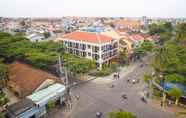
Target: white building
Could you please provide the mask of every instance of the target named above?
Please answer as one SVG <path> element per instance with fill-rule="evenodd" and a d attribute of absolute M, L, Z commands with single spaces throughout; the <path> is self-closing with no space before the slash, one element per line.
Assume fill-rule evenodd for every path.
<path fill-rule="evenodd" d="M 58 41 L 61 40 L 63 41 L 66 48 L 66 52 L 79 56 L 94 60 L 95 60 L 98 68 L 101 69 L 103 64 L 109 64 L 112 59 L 116 58 L 118 51 L 118 40 L 111 37 L 96 33 L 92 32 L 84 32 L 76 31 L 78 32 L 74 32 L 67 34 L 64 36 L 57 39 Z"/>
<path fill-rule="evenodd" d="M 45 38 L 43 34 L 37 33 L 30 33 L 32 34 L 28 34 L 26 37 L 32 42 L 39 42 L 45 40 Z"/>

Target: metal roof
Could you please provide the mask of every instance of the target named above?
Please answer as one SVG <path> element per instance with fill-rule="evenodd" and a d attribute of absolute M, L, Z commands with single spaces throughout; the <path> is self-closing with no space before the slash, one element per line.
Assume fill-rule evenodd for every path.
<path fill-rule="evenodd" d="M 33 95 L 27 96 L 27 98 L 32 100 L 35 104 L 37 104 L 41 106 L 47 104 L 49 100 L 53 99 L 54 98 L 59 97 L 63 95 L 65 90 L 65 86 L 61 84 L 58 83 L 54 84 L 50 86 L 47 88 L 41 90 L 32 94 Z"/>
<path fill-rule="evenodd" d="M 20 114 L 34 107 L 34 102 L 28 99 L 22 99 L 24 100 L 20 100 L 20 101 L 6 107 L 6 111 L 8 116 L 12 118 L 19 115 Z"/>

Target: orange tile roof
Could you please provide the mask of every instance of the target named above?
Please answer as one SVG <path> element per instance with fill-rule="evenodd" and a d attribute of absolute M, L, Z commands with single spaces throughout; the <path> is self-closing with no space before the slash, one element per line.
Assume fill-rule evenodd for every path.
<path fill-rule="evenodd" d="M 127 26 L 135 28 L 139 28 L 141 25 L 140 21 L 134 20 L 116 20 L 115 23 L 116 25 L 123 26 Z"/>
<path fill-rule="evenodd" d="M 95 33 L 89 32 L 81 32 L 75 31 L 77 32 L 74 32 L 67 34 L 64 36 L 62 37 L 66 39 L 70 39 L 72 40 L 85 42 L 96 43 L 102 43 L 111 42 L 113 40 L 112 37 L 107 36 Z"/>
<path fill-rule="evenodd" d="M 135 40 L 137 41 L 138 39 L 138 41 L 143 40 L 144 40 L 144 37 L 138 34 L 134 34 L 128 37 L 130 38 L 128 39 Z"/>

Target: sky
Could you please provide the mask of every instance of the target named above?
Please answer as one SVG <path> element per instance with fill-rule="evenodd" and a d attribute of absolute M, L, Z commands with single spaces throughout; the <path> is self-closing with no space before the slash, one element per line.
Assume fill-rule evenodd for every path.
<path fill-rule="evenodd" d="M 0 0 L 0 16 L 5 17 L 52 17 L 73 16 L 101 16 L 120 17 L 139 17 L 143 16 L 152 17 L 173 17 L 186 18 L 186 0 Z"/>

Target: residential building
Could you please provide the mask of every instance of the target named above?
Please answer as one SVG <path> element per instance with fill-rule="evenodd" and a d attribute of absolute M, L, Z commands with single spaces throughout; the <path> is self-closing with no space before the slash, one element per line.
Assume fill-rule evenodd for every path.
<path fill-rule="evenodd" d="M 128 54 L 132 54 L 133 52 L 133 41 L 129 40 L 128 37 L 124 36 L 122 36 L 119 41 L 119 49 L 120 51 L 124 51 Z"/>
<path fill-rule="evenodd" d="M 35 114 L 36 114 L 33 109 L 37 107 L 34 105 L 34 102 L 28 99 L 23 99 L 13 104 L 6 107 L 6 115 L 5 113 L 6 118 L 30 118 Z"/>
<path fill-rule="evenodd" d="M 126 28 L 131 30 L 134 31 L 140 31 L 140 30 L 143 25 L 139 20 L 132 20 L 124 19 L 120 19 L 118 20 L 114 20 L 113 23 L 116 29 L 126 29 Z"/>
<path fill-rule="evenodd" d="M 131 40 L 133 43 L 133 48 L 137 48 L 141 46 L 141 45 L 144 41 L 145 40 L 143 36 L 139 34 L 132 34 L 128 36 L 128 40 Z"/>
<path fill-rule="evenodd" d="M 38 42 L 42 41 L 46 39 L 44 35 L 40 33 L 30 33 L 32 34 L 28 34 L 26 37 L 32 42 Z"/>
<path fill-rule="evenodd" d="M 103 64 L 109 64 L 111 60 L 111 59 L 116 58 L 116 57 L 118 53 L 118 40 L 114 39 L 114 38 L 97 33 L 93 32 L 85 32 L 78 31 L 70 33 L 58 38 L 57 40 L 60 41 L 60 40 L 63 41 L 66 48 L 66 52 L 73 54 L 77 56 L 84 57 L 90 59 L 95 60 L 98 68 L 101 69 Z"/>
<path fill-rule="evenodd" d="M 50 100 L 59 105 L 60 105 L 64 102 L 65 86 L 61 84 L 57 83 L 52 85 L 51 85 L 48 87 L 43 89 L 36 92 L 31 95 L 27 96 L 26 98 L 21 100 L 18 102 L 13 104 L 6 107 L 6 117 L 9 118 L 38 118 L 43 117 L 46 115 L 47 111 L 47 106 Z"/>
<path fill-rule="evenodd" d="M 124 50 L 125 51 L 129 54 L 132 54 L 134 49 L 140 47 L 140 46 L 143 42 L 145 39 L 141 34 L 137 33 L 138 34 L 134 33 L 131 33 L 127 31 L 123 30 L 125 31 L 118 31 L 119 36 L 120 34 L 119 45 L 119 50 L 122 51 Z"/>

